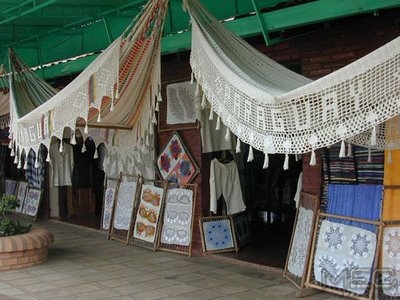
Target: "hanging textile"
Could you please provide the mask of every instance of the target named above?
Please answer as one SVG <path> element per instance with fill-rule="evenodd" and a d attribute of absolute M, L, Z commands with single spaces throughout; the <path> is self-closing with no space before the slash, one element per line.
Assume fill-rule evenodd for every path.
<path fill-rule="evenodd" d="M 227 214 L 234 214 L 245 210 L 246 208 L 245 203 L 244 205 L 239 175 L 237 166 L 234 160 L 227 163 L 222 163 L 215 158 L 211 162 L 209 183 L 210 181 L 210 211 L 216 214 L 217 212 L 217 202 L 220 197 L 223 196 L 226 206 L 227 210 Z"/>
<path fill-rule="evenodd" d="M 353 146 L 353 154 L 355 162 L 356 168 L 357 180 L 358 184 L 374 184 L 381 185 L 383 184 L 384 170 L 384 151 L 382 150 L 366 149 L 368 148 L 357 146 Z"/>
<path fill-rule="evenodd" d="M 399 167 L 400 163 L 400 150 L 394 150 L 392 151 L 385 151 L 384 178 L 384 184 L 385 188 L 384 193 L 383 208 L 382 221 L 389 221 L 400 220 L 400 171 Z"/>
<path fill-rule="evenodd" d="M 303 153 L 350 139 L 351 143 L 379 148 L 399 148 L 399 139 L 385 140 L 385 121 L 400 113 L 398 89 L 400 89 L 400 37 L 361 59 L 314 82 L 285 68 L 262 54 L 227 29 L 219 22 L 196 0 L 185 0 L 184 3 L 191 17 L 192 29 L 192 46 L 190 64 L 195 77 L 212 108 L 222 121 L 240 140 L 265 153 Z"/>
<path fill-rule="evenodd" d="M 383 192 L 383 187 L 380 185 L 359 185 L 337 184 L 328 184 L 328 204 L 327 213 L 336 215 L 345 216 L 368 220 L 375 221 L 380 220 Z M 353 221 L 335 219 L 336 222 L 352 225 L 372 231 L 375 231 L 375 225 Z"/>
<path fill-rule="evenodd" d="M 108 127 L 129 129 L 133 132 L 137 147 L 146 145 L 143 141 L 153 134 L 151 128 L 155 122 L 155 102 L 160 90 L 160 44 L 163 25 L 168 0 L 155 0 L 147 2 L 142 11 L 122 35 L 118 38 L 105 50 L 74 80 L 62 90 L 55 94 L 54 90 L 33 74 L 12 52 L 13 74 L 10 78 L 11 120 L 12 148 L 19 149 L 18 153 L 27 153 L 31 147 L 36 153 L 41 143 L 49 148 L 52 137 L 63 138 L 64 128 L 71 128 L 74 133 L 77 125 L 93 127 Z M 22 95 L 27 95 L 27 102 L 22 99 Z M 45 102 L 37 107 L 39 99 Z M 22 77 L 27 84 L 21 84 Z"/>
<path fill-rule="evenodd" d="M 170 125 L 179 124 L 193 123 L 196 121 L 195 100 L 195 93 L 196 85 L 192 84 L 188 81 L 174 84 L 169 84 L 166 89 L 167 93 L 167 124 L 172 124 Z"/>

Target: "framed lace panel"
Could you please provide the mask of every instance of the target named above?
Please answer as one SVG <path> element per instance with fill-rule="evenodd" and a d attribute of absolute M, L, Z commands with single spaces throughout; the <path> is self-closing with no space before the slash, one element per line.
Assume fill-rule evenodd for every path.
<path fill-rule="evenodd" d="M 172 184 L 168 184 L 164 213 L 162 221 L 159 243 L 157 248 L 167 251 L 191 255 L 192 245 L 193 224 L 197 189 L 197 184 L 186 184 L 182 185 Z"/>
<path fill-rule="evenodd" d="M 314 231 L 314 226 L 317 210 L 319 206 L 319 200 L 318 196 L 303 192 L 301 192 L 299 207 L 297 211 L 292 233 L 292 235 L 287 258 L 284 270 L 284 276 L 299 288 L 305 288 L 305 279 L 308 265 L 308 261 L 311 249 L 311 243 Z"/>
<path fill-rule="evenodd" d="M 202 240 L 202 244 L 203 252 L 215 253 L 222 252 L 237 252 L 238 250 L 236 239 L 233 229 L 233 221 L 231 215 L 224 216 L 219 216 L 203 217 L 199 219 L 200 228 Z"/>
<path fill-rule="evenodd" d="M 373 299 L 376 280 L 377 261 L 379 244 L 378 238 L 380 234 L 380 222 L 323 213 L 319 213 L 317 218 L 312 248 L 307 275 L 306 283 L 306 287 L 310 287 L 355 299 Z M 343 220 L 355 222 L 357 224 L 364 223 L 375 227 L 373 231 L 352 225 L 348 225 L 337 220 Z"/>
<path fill-rule="evenodd" d="M 118 183 L 118 179 L 117 178 L 113 178 L 107 177 L 105 181 L 106 184 L 105 184 L 103 196 L 103 201 L 101 218 L 100 227 L 100 232 L 103 233 L 107 233 L 107 236 L 110 228 L 113 215 L 113 210 L 117 184 Z"/>

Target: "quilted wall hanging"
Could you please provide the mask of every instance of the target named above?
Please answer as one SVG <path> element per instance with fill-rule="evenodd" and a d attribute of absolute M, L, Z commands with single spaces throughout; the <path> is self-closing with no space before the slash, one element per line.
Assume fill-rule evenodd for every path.
<path fill-rule="evenodd" d="M 171 183 L 182 184 L 190 183 L 199 172 L 199 168 L 184 145 L 180 137 L 177 132 L 174 132 L 165 146 L 158 157 L 156 162 L 156 166 L 161 179 L 166 180 Z"/>

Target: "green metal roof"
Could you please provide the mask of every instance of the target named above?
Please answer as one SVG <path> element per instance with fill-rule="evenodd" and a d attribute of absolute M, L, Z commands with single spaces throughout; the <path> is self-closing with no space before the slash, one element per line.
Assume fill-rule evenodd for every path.
<path fill-rule="evenodd" d="M 0 5 L 0 64 L 8 64 L 7 51 L 11 46 L 25 63 L 31 67 L 44 65 L 91 53 L 95 54 L 106 48 L 114 39 L 118 37 L 140 11 L 146 1 L 142 0 L 1 0 Z M 294 0 L 290 1 L 276 0 L 200 0 L 218 20 L 226 20 L 225 25 L 239 35 L 245 37 L 263 34 L 266 42 L 271 43 L 270 33 L 274 32 L 358 14 L 373 13 L 380 10 L 400 7 L 400 0 Z M 170 0 L 163 33 L 162 48 L 163 54 L 179 52 L 190 48 L 190 31 L 189 16 L 182 8 L 182 0 Z M 41 69 L 38 73 L 46 79 L 78 72 L 87 66 L 97 55 L 87 57 Z"/>

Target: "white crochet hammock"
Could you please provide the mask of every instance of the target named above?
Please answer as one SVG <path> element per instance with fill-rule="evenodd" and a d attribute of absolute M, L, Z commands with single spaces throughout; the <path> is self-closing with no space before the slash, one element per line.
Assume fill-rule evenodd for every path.
<path fill-rule="evenodd" d="M 71 144 L 76 143 L 75 130 L 79 125 L 84 126 L 83 134 L 86 138 L 90 133 L 89 127 L 114 128 L 130 129 L 128 133 L 123 135 L 129 138 L 124 141 L 128 148 L 147 154 L 153 140 L 153 126 L 156 121 L 155 112 L 158 106 L 156 99 L 161 102 L 160 91 L 160 44 L 163 26 L 168 0 L 153 0 L 147 2 L 142 11 L 121 36 L 117 39 L 92 62 L 79 76 L 63 89 L 55 94 L 47 84 L 36 76 L 29 68 L 15 67 L 10 78 L 10 133 L 12 153 L 15 157 L 14 163 L 20 163 L 23 157 L 32 149 L 37 153 L 41 143 L 49 149 L 52 138 L 64 139 L 64 129 L 70 129 L 71 134 Z M 106 134 L 98 130 L 92 130 L 96 145 L 104 141 L 115 151 L 115 139 L 110 137 L 106 142 L 103 138 Z M 28 109 L 46 97 L 47 101 L 33 109 Z M 125 145 L 118 145 L 121 150 Z M 19 61 L 14 57 L 14 63 Z"/>
<path fill-rule="evenodd" d="M 400 37 L 361 59 L 339 70 L 316 81 L 312 81 L 287 69 L 260 53 L 228 30 L 219 22 L 196 0 L 184 0 L 184 4 L 191 17 L 192 27 L 192 44 L 190 62 L 198 86 L 197 93 L 203 93 L 202 107 L 207 99 L 218 117 L 237 137 L 238 144 L 242 141 L 266 154 L 264 167 L 268 166 L 268 153 L 297 154 L 312 152 L 311 164 L 315 163 L 315 149 L 342 142 L 341 156 L 345 156 L 345 141 L 377 149 L 391 149 L 400 148 L 398 119 L 392 120 L 391 126 L 385 126 L 385 122 L 400 114 Z"/>

